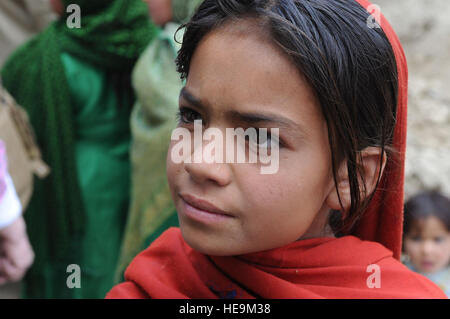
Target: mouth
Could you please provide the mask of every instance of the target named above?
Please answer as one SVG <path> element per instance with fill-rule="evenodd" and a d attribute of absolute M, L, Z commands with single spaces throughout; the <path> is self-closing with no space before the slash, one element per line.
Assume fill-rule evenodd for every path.
<path fill-rule="evenodd" d="M 422 266 L 424 269 L 428 269 L 433 268 L 434 264 L 433 262 L 428 261 L 424 261 L 423 263 L 422 261 Z"/>
<path fill-rule="evenodd" d="M 181 212 L 190 218 L 202 222 L 218 222 L 230 219 L 236 217 L 231 214 L 217 207 L 211 203 L 205 200 L 199 198 L 192 195 L 186 194 L 178 194 L 182 202 L 182 207 Z"/>

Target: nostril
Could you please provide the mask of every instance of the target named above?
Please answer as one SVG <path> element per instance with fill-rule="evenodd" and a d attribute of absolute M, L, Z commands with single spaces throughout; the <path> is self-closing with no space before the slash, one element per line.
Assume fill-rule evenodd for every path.
<path fill-rule="evenodd" d="M 192 180 L 198 184 L 208 183 L 212 183 L 222 187 L 228 185 L 231 181 L 231 173 L 229 168 L 227 164 L 223 163 L 210 163 L 212 164 L 204 163 L 185 163 L 184 168 L 189 175 Z"/>

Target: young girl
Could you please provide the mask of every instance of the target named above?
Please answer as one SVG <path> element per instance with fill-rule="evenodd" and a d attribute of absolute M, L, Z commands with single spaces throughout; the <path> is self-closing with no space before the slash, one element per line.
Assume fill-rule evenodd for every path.
<path fill-rule="evenodd" d="M 180 95 L 179 126 L 193 131 L 195 120 L 201 120 L 204 128 L 216 128 L 223 132 L 228 128 L 267 128 L 279 142 L 279 170 L 274 174 L 260 174 L 261 163 L 174 162 L 170 152 L 178 142 L 173 141 L 169 149 L 167 164 L 168 180 L 181 228 L 171 228 L 132 261 L 125 274 L 126 281 L 112 289 L 106 297 L 113 298 L 446 298 L 441 290 L 426 278 L 409 270 L 398 261 L 400 255 L 403 199 L 403 174 L 406 128 L 407 71 L 405 58 L 397 37 L 383 17 L 375 24 L 368 12 L 370 3 L 366 1 L 280 0 L 205 0 L 187 25 L 182 46 L 177 59 L 178 69 L 187 81 Z"/>
<path fill-rule="evenodd" d="M 448 296 L 450 295 L 450 200 L 446 197 L 436 192 L 425 192 L 412 197 L 405 205 L 404 236 L 404 242 L 405 264 L 411 269 L 424 275 L 441 287 Z"/>

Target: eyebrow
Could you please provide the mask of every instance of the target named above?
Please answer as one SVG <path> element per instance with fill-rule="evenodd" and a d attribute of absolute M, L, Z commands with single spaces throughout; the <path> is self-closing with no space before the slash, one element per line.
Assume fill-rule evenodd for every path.
<path fill-rule="evenodd" d="M 272 113 L 241 112 L 232 110 L 228 112 L 232 118 L 238 121 L 243 122 L 250 124 L 265 123 L 269 123 L 275 127 L 287 129 L 297 129 L 301 131 L 303 135 L 305 135 L 304 131 L 300 125 L 289 119 Z M 194 106 L 198 107 L 199 109 L 206 110 L 208 106 L 199 99 L 193 95 L 184 87 L 183 87 L 180 93 L 180 97 L 184 99 L 189 103 Z"/>
<path fill-rule="evenodd" d="M 189 92 L 186 88 L 187 87 L 183 87 L 180 92 L 180 97 L 184 99 L 191 104 L 201 109 L 206 109 L 203 103 L 197 98 Z"/>

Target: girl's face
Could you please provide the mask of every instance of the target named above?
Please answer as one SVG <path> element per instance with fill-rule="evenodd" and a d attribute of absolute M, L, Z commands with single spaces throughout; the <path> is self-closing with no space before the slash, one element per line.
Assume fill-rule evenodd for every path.
<path fill-rule="evenodd" d="M 177 141 L 172 141 L 167 157 L 167 171 L 170 188 L 179 215 L 180 227 L 184 238 L 189 245 L 200 252 L 211 255 L 236 255 L 277 248 L 303 238 L 333 235 L 324 233 L 329 210 L 327 199 L 335 189 L 331 171 L 331 157 L 326 123 L 320 111 L 320 107 L 310 87 L 291 63 L 280 51 L 252 29 L 252 24 L 244 21 L 214 31 L 206 35 L 199 44 L 192 59 L 186 86 L 180 95 L 181 120 L 179 125 L 193 131 L 193 121 L 201 119 L 205 128 L 212 127 L 220 129 L 225 137 L 226 128 L 279 128 L 280 147 L 278 172 L 270 175 L 260 174 L 260 163 L 175 163 L 171 158 L 171 151 Z M 210 210 L 219 211 L 223 214 L 214 214 Z M 208 142 L 203 142 L 204 149 Z"/>
<path fill-rule="evenodd" d="M 405 237 L 404 245 L 405 247 L 405 251 L 410 258 L 411 262 L 418 271 L 425 273 L 433 273 L 442 269 L 448 265 L 450 261 L 450 232 L 448 232 L 444 224 L 437 217 L 429 217 L 416 221 L 409 232 Z"/>

